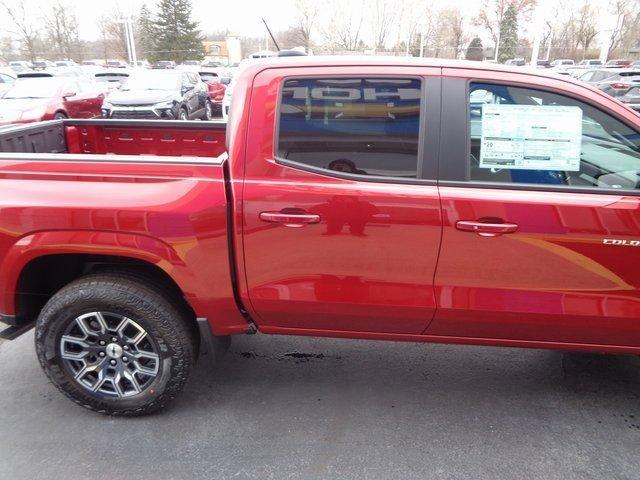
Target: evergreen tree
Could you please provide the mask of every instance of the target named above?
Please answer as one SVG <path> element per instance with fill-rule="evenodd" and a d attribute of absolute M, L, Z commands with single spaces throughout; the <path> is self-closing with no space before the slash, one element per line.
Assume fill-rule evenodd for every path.
<path fill-rule="evenodd" d="M 518 13 L 514 4 L 512 2 L 506 10 L 500 25 L 500 32 L 498 58 L 499 63 L 503 63 L 507 60 L 515 57 L 518 44 Z"/>
<path fill-rule="evenodd" d="M 474 37 L 468 46 L 466 52 L 465 58 L 468 60 L 482 61 L 484 58 L 484 51 L 481 39 L 478 37 Z"/>
<path fill-rule="evenodd" d="M 155 37 L 156 39 L 154 20 L 152 15 L 146 4 L 143 4 L 141 8 L 139 16 L 137 20 L 138 44 L 139 49 L 138 54 L 138 58 L 148 58 L 153 56 L 155 48 Z"/>
<path fill-rule="evenodd" d="M 201 34 L 198 28 L 198 23 L 191 20 L 192 7 L 191 0 L 160 0 L 158 8 L 159 10 L 157 18 L 153 21 L 153 31 L 155 38 L 153 45 L 154 52 L 150 56 L 152 60 L 173 60 L 179 63 L 189 59 L 201 60 L 204 56 L 204 49 Z"/>

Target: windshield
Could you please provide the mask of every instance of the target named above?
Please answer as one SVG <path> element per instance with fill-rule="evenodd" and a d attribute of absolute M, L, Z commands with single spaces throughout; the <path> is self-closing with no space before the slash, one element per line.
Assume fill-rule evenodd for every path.
<path fill-rule="evenodd" d="M 215 80 L 219 79 L 217 73 L 211 72 L 199 72 L 200 77 L 201 77 L 204 82 L 211 82 Z"/>
<path fill-rule="evenodd" d="M 125 91 L 134 90 L 179 90 L 181 76 L 174 74 L 166 74 L 156 73 L 154 74 L 148 73 L 130 76 L 123 86 L 121 90 Z"/>
<path fill-rule="evenodd" d="M 108 73 L 99 73 L 94 75 L 97 82 L 118 82 L 123 83 L 129 76 L 128 74 Z"/>
<path fill-rule="evenodd" d="M 31 79 L 23 79 L 18 81 L 9 89 L 8 89 L 3 97 L 5 99 L 19 99 L 42 98 L 50 98 L 58 96 L 59 94 L 61 84 L 59 80 L 51 78 L 33 78 Z"/>

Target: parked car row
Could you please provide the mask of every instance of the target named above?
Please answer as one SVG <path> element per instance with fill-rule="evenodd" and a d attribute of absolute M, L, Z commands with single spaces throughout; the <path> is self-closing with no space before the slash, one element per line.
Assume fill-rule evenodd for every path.
<path fill-rule="evenodd" d="M 108 69 L 100 68 L 91 75 L 77 76 L 67 76 L 51 70 L 27 71 L 16 75 L 12 70 L 0 70 L 0 125 L 13 124 L 67 118 L 128 118 L 151 119 L 209 120 L 222 115 L 222 105 L 228 81 L 222 79 L 216 70 L 194 66 L 192 71 L 174 69 L 166 70 L 125 69 L 116 68 Z"/>
<path fill-rule="evenodd" d="M 626 59 L 611 59 L 604 64 L 598 59 L 584 59 L 577 63 L 570 59 L 557 59 L 551 62 L 541 60 L 537 62 L 537 68 L 547 68 L 558 74 L 571 76 L 595 87 L 625 103 L 635 110 L 640 112 L 640 60 L 633 61 Z M 507 65 L 520 66 L 526 66 L 525 58 L 516 58 L 507 61 Z"/>

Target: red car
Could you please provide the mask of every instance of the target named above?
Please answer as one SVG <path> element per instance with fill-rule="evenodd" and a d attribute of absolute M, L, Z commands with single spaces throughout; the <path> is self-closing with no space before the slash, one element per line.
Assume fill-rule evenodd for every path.
<path fill-rule="evenodd" d="M 214 115 L 218 117 L 222 115 L 222 103 L 226 89 L 226 85 L 224 84 L 222 79 L 218 74 L 218 73 L 212 70 L 199 70 L 198 72 L 202 80 L 207 84 L 213 108 Z"/>
<path fill-rule="evenodd" d="M 566 77 L 476 62 L 419 61 L 403 58 L 374 57 L 363 59 L 310 57 L 272 60 L 249 65 L 236 78 L 229 126 L 212 121 L 70 120 L 0 130 L 0 144 L 11 148 L 0 156 L 0 302 L 5 338 L 14 338 L 34 326 L 38 360 L 53 383 L 77 403 L 105 414 L 136 415 L 160 409 L 182 389 L 199 354 L 214 358 L 225 350 L 232 335 L 258 333 L 543 348 L 640 355 L 640 117 L 631 109 L 597 89 Z"/>
<path fill-rule="evenodd" d="M 0 125 L 35 122 L 45 120 L 71 118 L 90 118 L 99 117 L 101 113 L 101 107 L 104 94 L 93 82 L 80 78 L 58 77 L 44 77 L 40 78 L 27 78 L 19 79 L 0 99 Z"/>

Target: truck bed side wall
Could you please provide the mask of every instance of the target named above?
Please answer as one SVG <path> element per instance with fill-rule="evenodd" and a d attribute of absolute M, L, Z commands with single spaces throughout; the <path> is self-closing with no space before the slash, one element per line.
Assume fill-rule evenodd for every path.
<path fill-rule="evenodd" d="M 136 155 L 204 157 L 215 158 L 226 151 L 225 140 L 226 124 L 219 122 L 196 122 L 125 120 L 71 120 L 40 122 L 34 124 L 0 128 L 0 151 L 16 153 L 48 153 Z"/>
<path fill-rule="evenodd" d="M 222 162 L 213 160 L 189 163 L 184 161 L 146 162 L 135 163 L 136 157 L 126 157 L 128 162 L 37 161 L 37 155 L 33 161 L 0 160 L 0 259 L 0 313 L 11 315 L 16 313 L 17 284 L 21 272 L 30 261 L 43 255 L 74 254 L 106 255 L 130 258 L 150 263 L 160 268 L 170 276 L 180 288 L 198 316 L 208 318 L 214 332 L 219 335 L 242 332 L 247 326 L 234 301 L 230 274 L 227 229 L 227 203 Z"/>

